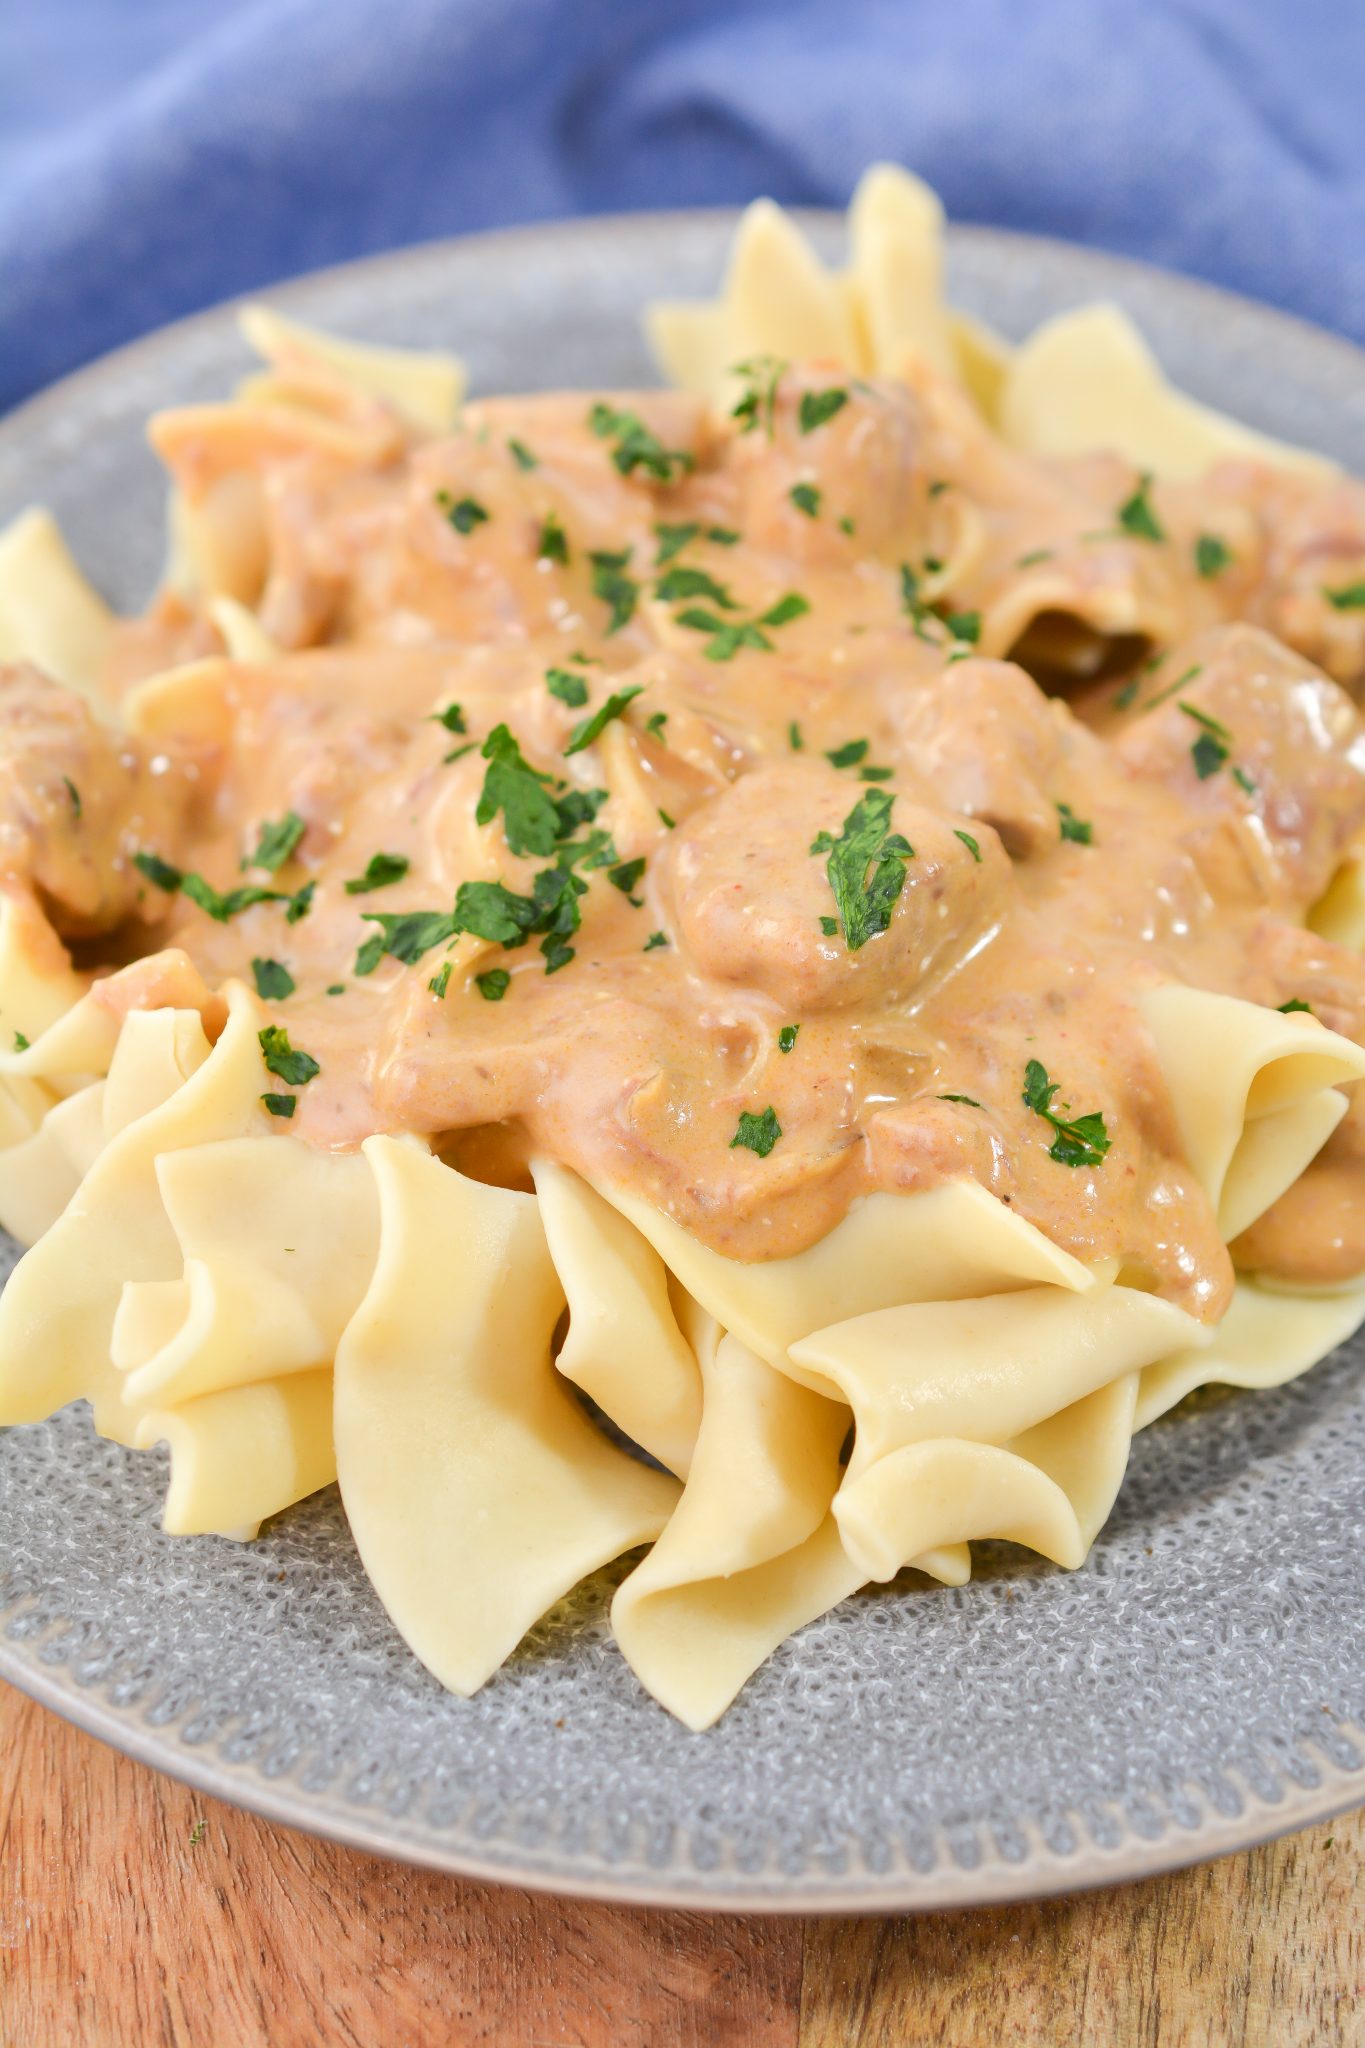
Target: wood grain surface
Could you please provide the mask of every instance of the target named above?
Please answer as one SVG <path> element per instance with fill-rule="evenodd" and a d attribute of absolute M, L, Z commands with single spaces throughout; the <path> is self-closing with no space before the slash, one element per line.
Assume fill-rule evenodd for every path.
<path fill-rule="evenodd" d="M 627 2048 L 1065 2048 L 1359 2048 L 1365 2041 L 1365 1815 L 1360 1814 L 1170 1878 L 1032 1905 L 900 1920 L 783 1920 L 625 1909 L 544 1898 L 397 1866 L 277 1828 L 203 1797 L 114 1753 L 0 1686 L 0 2048 Z"/>

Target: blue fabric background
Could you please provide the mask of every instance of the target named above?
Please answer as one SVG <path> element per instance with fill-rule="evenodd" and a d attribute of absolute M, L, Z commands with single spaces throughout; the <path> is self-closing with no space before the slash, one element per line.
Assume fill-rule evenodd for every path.
<path fill-rule="evenodd" d="M 747 200 L 763 190 L 791 202 L 842 203 L 869 159 L 895 157 L 929 177 L 957 217 L 1046 231 L 1140 255 L 1226 283 L 1365 339 L 1365 0 L 845 0 L 8 0 L 0 9 L 0 408 L 115 343 L 225 295 L 355 254 L 471 228 L 587 211 Z"/>

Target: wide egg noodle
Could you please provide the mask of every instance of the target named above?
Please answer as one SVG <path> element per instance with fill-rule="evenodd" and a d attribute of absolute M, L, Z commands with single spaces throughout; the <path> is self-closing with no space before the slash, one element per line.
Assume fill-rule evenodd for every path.
<path fill-rule="evenodd" d="M 1348 1106 L 1336 1087 L 1365 1077 L 1365 1051 L 1303 1012 L 1284 1013 L 1233 997 L 1171 983 L 1146 992 L 1140 999 L 1170 1095 L 1183 1151 L 1214 1208 L 1225 1242 L 1242 1232 L 1300 1176 Z"/>
<path fill-rule="evenodd" d="M 250 347 L 272 364 L 286 368 L 295 361 L 316 364 L 389 405 L 418 430 L 434 435 L 449 432 L 455 423 L 466 382 L 463 364 L 451 353 L 383 347 L 351 341 L 302 324 L 261 303 L 249 303 L 238 312 L 238 328 Z"/>
<path fill-rule="evenodd" d="M 550 1345 L 564 1302 L 534 1197 L 469 1180 L 415 1146 L 377 1136 L 362 1147 L 378 1183 L 380 1214 L 379 1256 L 370 1289 L 342 1339 L 335 1360 L 335 1437 L 342 1498 L 365 1569 L 404 1640 L 448 1690 L 470 1694 L 498 1668 L 533 1622 L 589 1572 L 660 1533 L 678 1497 L 677 1482 L 620 1451 L 589 1422 L 553 1365 Z"/>
<path fill-rule="evenodd" d="M 133 1012 L 120 1035 L 102 1103 L 108 1140 L 58 1220 L 21 1259 L 0 1297 L 0 1422 L 39 1421 L 78 1396 L 91 1399 L 99 1431 L 127 1442 L 134 1417 L 122 1402 L 121 1376 L 110 1361 L 111 1334 L 119 1297 L 125 1282 L 179 1279 L 184 1260 L 161 1198 L 156 1161 L 170 1151 L 220 1138 L 263 1132 L 268 1121 L 259 1100 L 266 1077 L 257 1036 L 262 1016 L 253 996 L 238 984 L 228 984 L 228 1024 L 210 1049 L 197 1012 Z"/>
<path fill-rule="evenodd" d="M 165 1154 L 156 1164 L 159 1193 L 184 1259 L 183 1280 L 125 1283 L 110 1338 L 113 1362 L 124 1374 L 124 1400 L 138 1407 L 178 1405 L 200 1396 L 330 1365 L 342 1334 L 370 1282 L 378 1247 L 378 1212 L 372 1172 L 359 1154 L 329 1154 L 286 1134 L 225 1140 Z"/>
<path fill-rule="evenodd" d="M 27 509 L 0 532 L 0 662 L 27 660 L 84 698 L 100 717 L 105 715 L 97 686 L 114 635 L 114 616 L 75 564 L 55 520 L 45 508 Z"/>
<path fill-rule="evenodd" d="M 1326 890 L 1310 910 L 1305 921 L 1311 931 L 1355 952 L 1365 949 L 1365 848 L 1354 846 L 1349 848 Z"/>
<path fill-rule="evenodd" d="M 1365 1319 L 1365 1285 L 1358 1282 L 1344 1288 L 1316 1293 L 1267 1283 L 1259 1277 L 1239 1276 L 1229 1309 L 1207 1346 L 1175 1353 L 1143 1369 L 1134 1427 L 1145 1428 L 1195 1389 L 1213 1383 L 1258 1390 L 1278 1386 L 1304 1373 L 1352 1335 Z"/>
<path fill-rule="evenodd" d="M 627 1436 L 679 1477 L 686 1478 L 701 1419 L 702 1389 L 697 1360 L 673 1313 L 664 1262 L 637 1229 L 575 1174 L 545 1158 L 532 1160 L 532 1172 L 549 1250 L 568 1302 L 569 1327 L 556 1361 L 560 1372 L 582 1389 Z"/>
<path fill-rule="evenodd" d="M 67 1206 L 104 1144 L 103 1081 L 95 1081 L 52 1104 L 33 1132 L 0 1150 L 0 1227 L 21 1244 L 30 1245 L 50 1229 Z"/>
<path fill-rule="evenodd" d="M 856 1590 L 866 1576 L 845 1554 L 829 1507 L 840 1477 L 839 1452 L 849 1424 L 849 1411 L 779 1374 L 731 1335 L 701 1353 L 705 1395 L 701 1428 L 684 1494 L 657 1543 L 619 1588 L 612 1605 L 612 1628 L 623 1653 L 647 1690 L 690 1728 L 702 1729 L 718 1718 L 753 1671 L 788 1635 Z"/>
<path fill-rule="evenodd" d="M 258 663 L 271 661 L 281 657 L 282 649 L 272 636 L 262 627 L 253 612 L 233 597 L 221 595 L 210 600 L 207 610 L 223 641 L 229 661 Z"/>
<path fill-rule="evenodd" d="M 963 1178 L 911 1196 L 880 1192 L 861 1198 L 825 1237 L 793 1257 L 760 1262 L 731 1260 L 699 1243 L 663 1212 L 617 1187 L 598 1190 L 645 1235 L 678 1280 L 719 1323 L 770 1364 L 783 1365 L 790 1345 L 833 1322 L 906 1302 L 957 1298 L 1044 1283 L 1085 1292 L 1109 1277 L 1108 1269 L 1088 1269 L 977 1184 Z"/>
<path fill-rule="evenodd" d="M 262 1521 L 332 1482 L 337 1473 L 332 1442 L 332 1374 L 321 1369 L 201 1396 L 172 1409 L 142 1411 L 132 1440 L 139 1449 L 164 1441 L 170 1449 L 171 1473 L 163 1514 L 163 1528 L 172 1535 L 215 1534 L 245 1540 L 255 1536 Z"/>

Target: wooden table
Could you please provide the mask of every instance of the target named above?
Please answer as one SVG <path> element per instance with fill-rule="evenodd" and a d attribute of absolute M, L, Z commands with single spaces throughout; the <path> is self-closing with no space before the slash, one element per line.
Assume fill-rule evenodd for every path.
<path fill-rule="evenodd" d="M 1244 1855 L 1139 1885 L 1030 1905 L 903 1920 L 782 1920 L 610 1908 L 461 1882 L 314 1841 L 213 1802 L 116 1754 L 0 1685 L 0 2048 L 519 2048 L 964 2048 L 1361 2048 L 1365 2027 L 1365 1813 L 1327 1824 Z"/>

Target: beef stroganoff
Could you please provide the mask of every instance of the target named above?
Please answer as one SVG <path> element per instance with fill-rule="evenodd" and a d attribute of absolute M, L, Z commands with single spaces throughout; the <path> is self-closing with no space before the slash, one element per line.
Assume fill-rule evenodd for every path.
<path fill-rule="evenodd" d="M 1005 1538 L 1077 1567 L 1112 1507 L 1134 1434 L 1205 1381 L 1264 1388 L 1311 1366 L 1365 1318 L 1365 730 L 1365 487 L 1178 394 L 1117 308 L 1081 308 L 1013 349 L 944 301 L 938 203 L 904 172 L 869 172 L 850 211 L 850 269 L 832 276 L 777 208 L 750 209 L 716 303 L 652 307 L 649 332 L 675 389 L 463 400 L 458 363 L 338 342 L 254 307 L 242 323 L 265 365 L 227 402 L 160 413 L 150 436 L 172 479 L 172 561 L 145 617 L 113 620 L 39 511 L 0 535 L 0 1222 L 29 1248 L 0 1299 L 0 1422 L 29 1423 L 80 1397 L 117 1442 L 171 1447 L 167 1530 L 238 1537 L 336 1477 L 364 1565 L 402 1635 L 445 1686 L 472 1692 L 581 1576 L 646 1545 L 612 1602 L 615 1638 L 645 1687 L 694 1728 L 711 1723 L 780 1640 L 842 1598 L 909 1567 L 961 1585 L 974 1539 Z"/>

